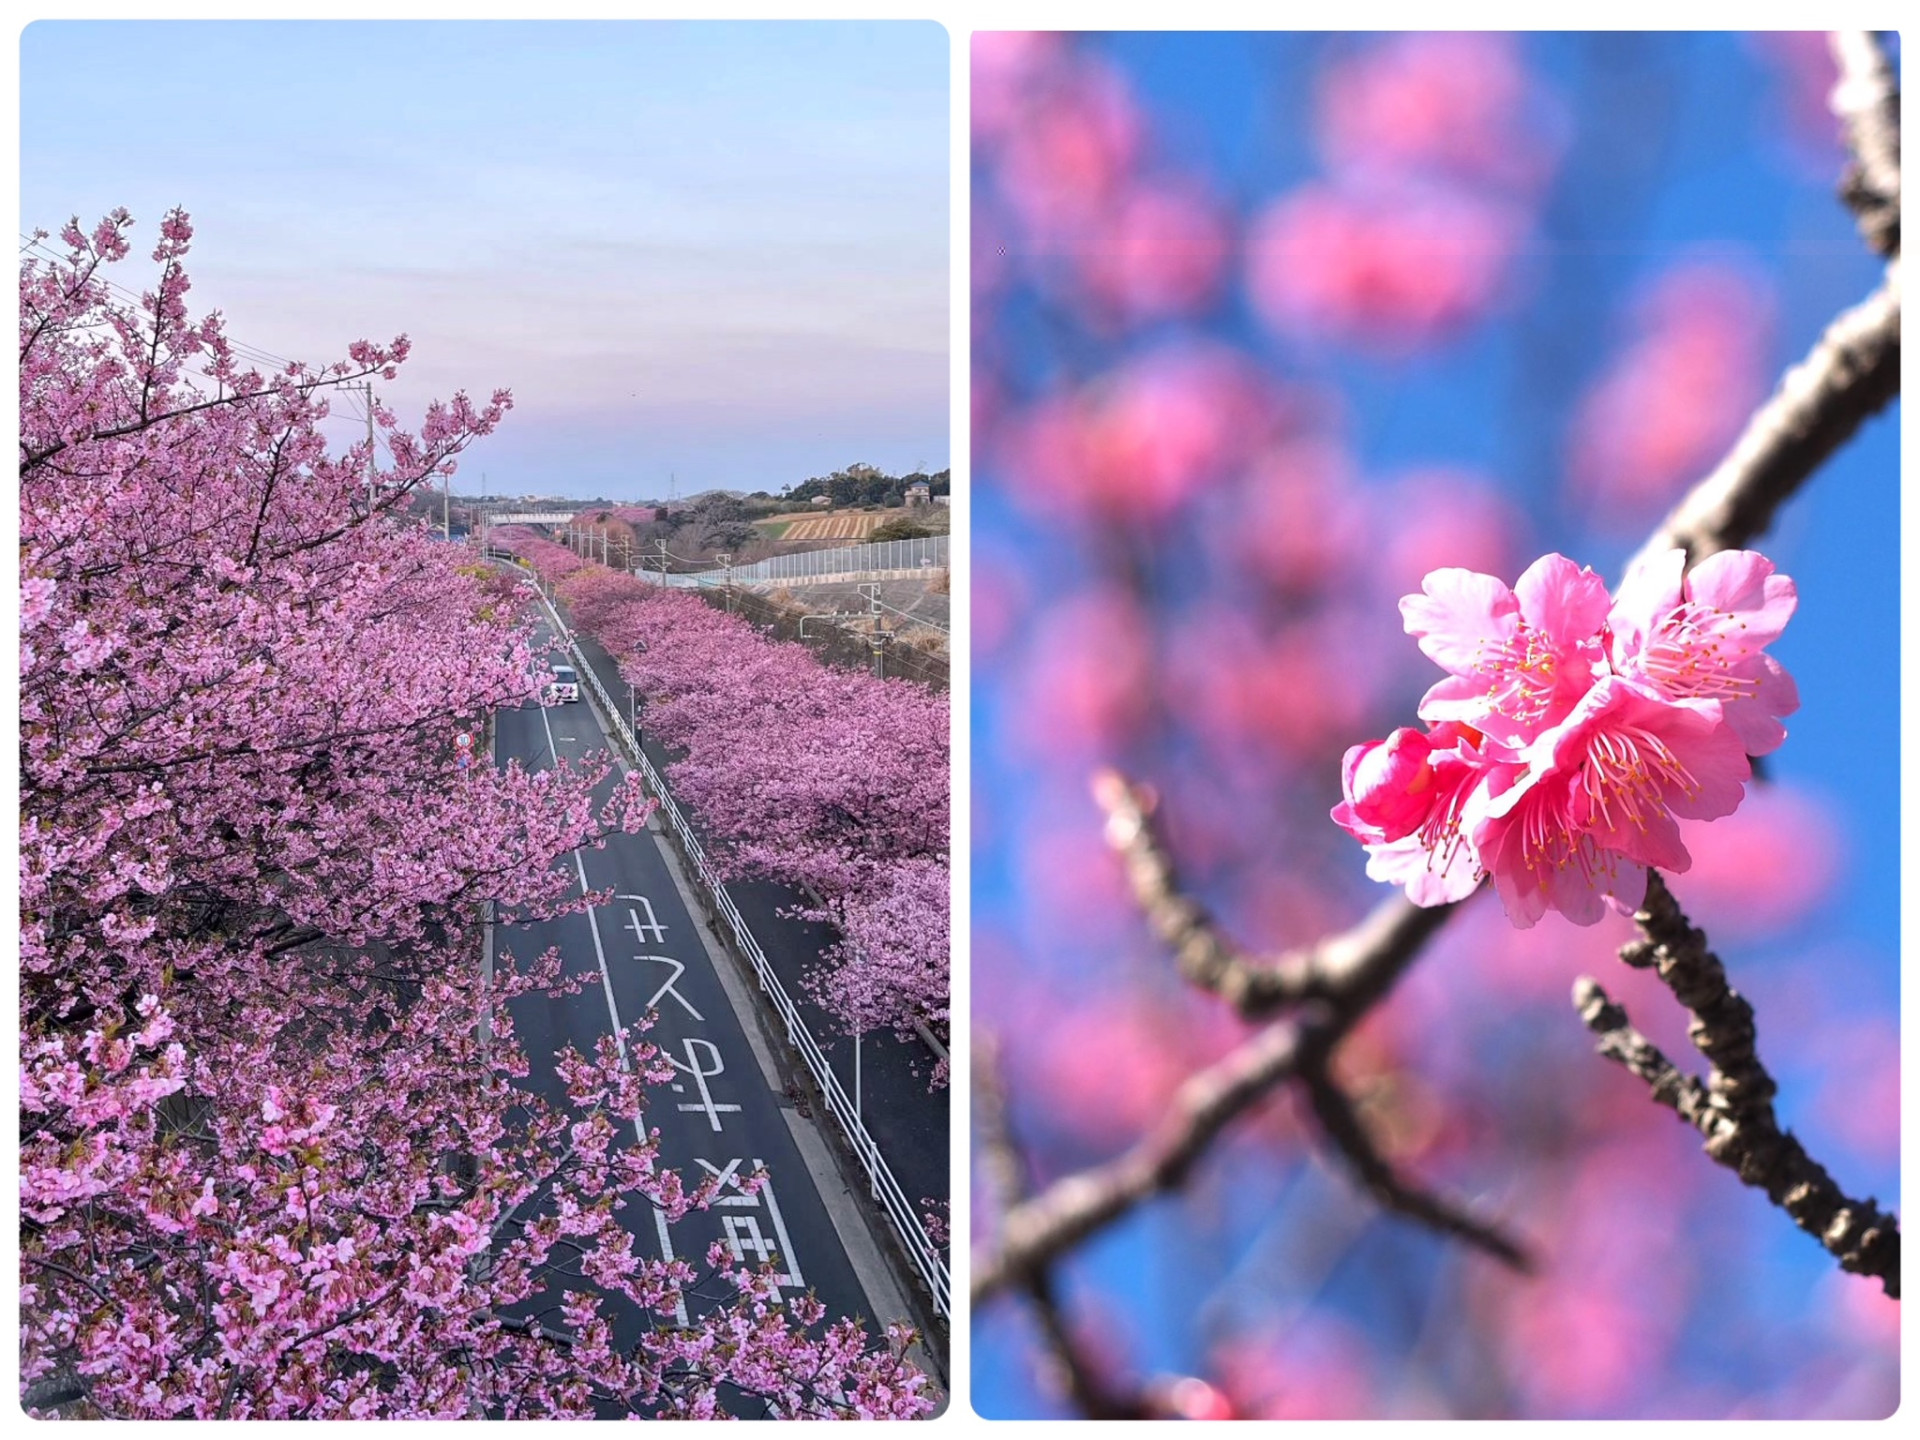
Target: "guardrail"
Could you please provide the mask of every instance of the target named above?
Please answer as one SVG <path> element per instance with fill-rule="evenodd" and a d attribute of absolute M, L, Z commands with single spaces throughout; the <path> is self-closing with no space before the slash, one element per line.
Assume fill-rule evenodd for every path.
<path fill-rule="evenodd" d="M 784 1026 L 789 1043 L 802 1058 L 870 1180 L 870 1193 L 888 1216 L 903 1247 L 928 1290 L 940 1317 L 950 1320 L 951 1279 L 948 1264 L 927 1233 L 922 1220 L 902 1190 L 818 1043 L 705 855 L 704 849 L 676 802 L 545 593 L 540 590 L 542 601 L 603 715 L 636 763 L 720 916 L 724 918 L 737 948 L 750 962 L 762 988 Z"/>

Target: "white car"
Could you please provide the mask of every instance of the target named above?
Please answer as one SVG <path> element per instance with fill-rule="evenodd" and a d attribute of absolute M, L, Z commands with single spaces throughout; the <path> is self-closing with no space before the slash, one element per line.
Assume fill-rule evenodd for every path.
<path fill-rule="evenodd" d="M 547 704 L 574 702 L 579 700 L 579 688 L 577 672 L 570 666 L 557 664 L 552 666 L 551 677 L 545 689 L 545 699 Z"/>

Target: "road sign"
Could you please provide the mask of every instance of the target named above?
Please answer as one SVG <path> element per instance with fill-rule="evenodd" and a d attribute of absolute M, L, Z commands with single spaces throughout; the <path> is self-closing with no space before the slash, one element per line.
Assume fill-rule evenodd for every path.
<path fill-rule="evenodd" d="M 474 741 L 470 733 L 462 731 L 456 733 L 454 742 L 457 749 L 463 752 L 471 750 Z"/>

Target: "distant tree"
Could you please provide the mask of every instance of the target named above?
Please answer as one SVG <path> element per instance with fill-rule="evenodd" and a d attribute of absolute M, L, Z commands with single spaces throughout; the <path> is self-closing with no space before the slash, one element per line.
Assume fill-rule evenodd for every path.
<path fill-rule="evenodd" d="M 888 520 L 870 532 L 868 537 L 871 542 L 925 538 L 933 535 L 935 531 L 905 515 Z"/>

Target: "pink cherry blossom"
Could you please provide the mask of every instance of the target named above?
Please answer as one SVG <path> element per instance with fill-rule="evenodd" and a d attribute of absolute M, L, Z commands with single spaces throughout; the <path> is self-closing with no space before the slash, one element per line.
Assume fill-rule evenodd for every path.
<path fill-rule="evenodd" d="M 1565 721 L 1529 745 L 1526 774 L 1487 800 L 1487 818 L 1474 840 L 1511 919 L 1524 928 L 1551 907 L 1584 924 L 1600 919 L 1603 895 L 1630 910 L 1644 898 L 1645 866 L 1683 873 L 1691 863 L 1674 817 L 1710 820 L 1731 813 L 1739 805 L 1750 770 L 1744 749 L 1723 722 L 1714 701 L 1665 704 L 1611 675 L 1596 682 Z"/>
<path fill-rule="evenodd" d="M 1732 814 L 1744 798 L 1750 755 L 1778 746 L 1785 733 L 1778 720 L 1798 704 L 1790 677 L 1763 649 L 1780 635 L 1798 599 L 1793 584 L 1759 554 L 1735 550 L 1711 556 L 1688 575 L 1681 551 L 1637 563 L 1614 599 L 1593 573 L 1554 553 L 1534 562 L 1511 589 L 1495 577 L 1453 567 L 1434 571 L 1401 604 L 1405 626 L 1428 656 L 1450 674 L 1429 689 L 1418 711 L 1434 727 L 1426 735 L 1410 730 L 1348 750 L 1343 770 L 1344 801 L 1332 817 L 1368 849 L 1370 877 L 1404 886 L 1417 904 L 1460 899 L 1489 875 L 1513 923 L 1526 928 L 1551 908 L 1584 925 L 1600 919 L 1606 902 L 1631 910 L 1643 897 L 1648 866 L 1681 873 L 1692 864 L 1678 821 L 1711 821 Z"/>
<path fill-rule="evenodd" d="M 1640 532 L 1723 453 L 1773 379 L 1769 359 L 1773 295 L 1766 281 L 1745 267 L 1717 258 L 1687 262 L 1654 279 L 1636 306 L 1628 342 L 1602 368 L 1571 422 L 1568 441 L 1568 484 L 1589 518 L 1612 531 Z"/>
<path fill-rule="evenodd" d="M 1257 313 L 1279 332 L 1307 342 L 1323 338 L 1391 355 L 1405 354 L 1452 338 L 1490 311 L 1502 294 L 1527 223 L 1522 213 L 1505 202 L 1445 187 L 1371 184 L 1364 186 L 1311 182 L 1279 198 L 1254 221 L 1247 242 L 1248 288 Z"/>
<path fill-rule="evenodd" d="M 1464 180 L 1523 190 L 1535 188 L 1552 173 L 1564 120 L 1537 89 L 1524 64 L 1518 37 L 1490 32 L 1393 35 L 1326 66 L 1317 85 L 1317 135 L 1326 162 L 1335 169 L 1432 170 Z"/>
<path fill-rule="evenodd" d="M 1386 739 L 1349 749 L 1342 767 L 1346 800 L 1331 813 L 1334 820 L 1369 849 L 1369 878 L 1404 886 L 1415 903 L 1430 905 L 1465 898 L 1485 877 L 1471 831 L 1479 816 L 1474 803 L 1502 763 L 1483 756 L 1478 747 L 1484 737 L 1470 728 L 1445 721 L 1426 734 L 1403 728 Z"/>
<path fill-rule="evenodd" d="M 1753 756 L 1771 753 L 1787 734 L 1779 719 L 1799 709 L 1797 686 L 1777 660 L 1761 652 L 1782 634 L 1797 605 L 1797 590 L 1791 578 L 1776 574 L 1771 561 L 1752 551 L 1722 551 L 1685 570 L 1685 553 L 1676 549 L 1637 562 L 1623 581 L 1609 619 L 1612 635 L 1610 659 L 1615 672 L 1670 700 L 1709 699 L 1719 701 L 1726 720 Z"/>
<path fill-rule="evenodd" d="M 1451 675 L 1429 689 L 1418 710 L 1423 719 L 1466 722 L 1507 744 L 1521 744 L 1567 715 L 1591 684 L 1605 657 L 1600 635 L 1610 601 L 1603 581 L 1564 557 L 1553 553 L 1531 564 L 1513 589 L 1492 577 L 1454 568 L 1430 572 L 1420 593 L 1400 601 L 1406 628 L 1426 654 Z"/>

